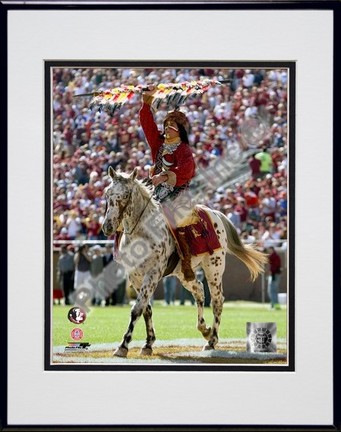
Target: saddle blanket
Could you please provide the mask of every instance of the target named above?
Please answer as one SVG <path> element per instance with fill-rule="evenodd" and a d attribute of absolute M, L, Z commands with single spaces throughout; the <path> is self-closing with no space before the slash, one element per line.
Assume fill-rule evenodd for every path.
<path fill-rule="evenodd" d="M 173 214 L 164 204 L 162 207 L 169 227 L 179 249 L 178 239 L 179 231 L 184 233 L 187 241 L 190 247 L 191 255 L 196 256 L 206 253 L 213 254 L 214 250 L 220 249 L 221 247 L 220 243 L 215 230 L 210 216 L 205 209 L 205 207 L 197 205 L 194 207 L 191 219 L 191 224 L 177 228 Z"/>

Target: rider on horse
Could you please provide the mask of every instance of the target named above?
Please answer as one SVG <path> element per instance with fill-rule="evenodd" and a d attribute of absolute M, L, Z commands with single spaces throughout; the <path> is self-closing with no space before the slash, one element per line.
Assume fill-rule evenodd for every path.
<path fill-rule="evenodd" d="M 193 206 L 188 192 L 191 179 L 195 176 L 195 163 L 192 151 L 189 145 L 188 137 L 189 129 L 189 123 L 185 114 L 178 110 L 168 113 L 164 120 L 164 134 L 160 134 L 154 119 L 151 109 L 151 105 L 153 101 L 153 90 L 143 92 L 143 103 L 140 113 L 140 122 L 144 132 L 147 141 L 151 149 L 152 158 L 154 165 L 150 173 L 152 183 L 155 187 L 154 197 L 161 203 L 166 213 L 171 214 L 176 225 L 176 235 L 182 261 L 182 271 L 186 280 L 190 281 L 195 279 L 194 273 L 191 267 L 191 254 L 189 245 L 185 235 L 184 227 L 190 224 L 190 217 L 192 213 Z"/>

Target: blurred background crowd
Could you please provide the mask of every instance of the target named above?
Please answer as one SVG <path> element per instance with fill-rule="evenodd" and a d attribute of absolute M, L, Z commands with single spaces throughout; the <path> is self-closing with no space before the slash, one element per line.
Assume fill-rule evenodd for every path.
<path fill-rule="evenodd" d="M 106 240 L 101 230 L 106 204 L 102 191 L 108 183 L 107 169 L 110 165 L 118 172 L 130 172 L 137 166 L 139 170 L 139 179 L 146 177 L 152 164 L 150 152 L 140 125 L 138 116 L 142 101 L 141 95 L 137 94 L 111 117 L 104 112 L 89 109 L 90 97 L 74 97 L 82 94 L 127 85 L 142 85 L 199 80 L 204 77 L 215 80 L 228 80 L 227 84 L 213 86 L 199 98 L 188 99 L 181 108 L 188 117 L 191 127 L 189 136 L 198 171 L 198 182 L 194 182 L 194 187 L 201 186 L 200 202 L 224 212 L 235 225 L 245 242 L 255 243 L 262 249 L 272 246 L 285 248 L 287 235 L 287 156 L 288 134 L 287 101 L 288 97 L 287 80 L 287 70 L 259 69 L 188 69 L 166 68 L 155 69 L 105 68 L 53 68 L 53 136 L 53 239 L 57 245 L 59 240 Z M 220 184 L 208 184 L 200 180 L 200 172 L 214 172 L 218 160 L 231 162 L 219 177 Z M 171 108 L 162 103 L 155 113 L 155 119 L 161 131 L 164 117 Z M 236 151 L 239 156 L 234 165 Z"/>

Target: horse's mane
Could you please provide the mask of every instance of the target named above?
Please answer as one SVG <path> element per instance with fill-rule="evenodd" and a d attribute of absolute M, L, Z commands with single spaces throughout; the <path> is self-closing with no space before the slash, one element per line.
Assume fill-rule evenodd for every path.
<path fill-rule="evenodd" d="M 153 193 L 154 189 L 149 178 L 141 180 L 136 179 L 135 182 L 138 185 L 141 195 L 146 198 L 149 199 L 151 198 L 151 202 L 156 206 L 157 206 L 157 201 L 153 198 L 151 197 Z"/>

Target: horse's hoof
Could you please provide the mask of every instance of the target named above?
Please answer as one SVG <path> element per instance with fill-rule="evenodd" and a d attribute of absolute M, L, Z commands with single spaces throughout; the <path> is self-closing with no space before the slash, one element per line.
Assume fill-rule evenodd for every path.
<path fill-rule="evenodd" d="M 216 349 L 214 347 L 208 344 L 206 344 L 203 348 L 202 350 L 205 351 L 212 350 Z"/>
<path fill-rule="evenodd" d="M 119 347 L 114 351 L 113 355 L 117 357 L 126 358 L 128 353 L 128 349 L 127 349 L 123 347 Z"/>
<path fill-rule="evenodd" d="M 148 347 L 143 347 L 142 349 L 141 347 L 140 355 L 143 356 L 150 356 L 154 353 L 153 352 L 152 348 Z"/>
<path fill-rule="evenodd" d="M 208 328 L 204 331 L 202 333 L 203 337 L 207 340 L 209 340 L 211 333 L 211 329 L 210 327 Z"/>

